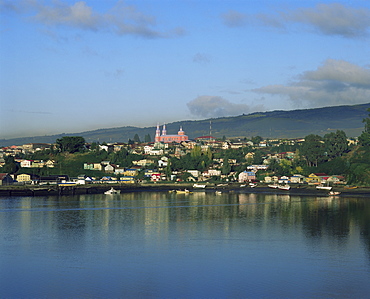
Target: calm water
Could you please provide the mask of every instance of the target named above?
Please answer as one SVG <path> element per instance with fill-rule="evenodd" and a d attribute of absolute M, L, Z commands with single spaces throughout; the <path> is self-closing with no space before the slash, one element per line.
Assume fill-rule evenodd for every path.
<path fill-rule="evenodd" d="M 223 298 L 370 298 L 370 198 L 336 198 L 227 193 L 220 195 L 202 192 L 186 195 L 161 192 L 149 192 L 114 195 L 91 195 L 52 197 L 28 197 L 0 198 L 0 298 Z"/>

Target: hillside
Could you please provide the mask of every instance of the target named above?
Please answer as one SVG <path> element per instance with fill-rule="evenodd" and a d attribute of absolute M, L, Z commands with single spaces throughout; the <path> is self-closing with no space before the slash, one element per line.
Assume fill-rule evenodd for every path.
<path fill-rule="evenodd" d="M 370 103 L 358 105 L 326 107 L 322 108 L 282 111 L 261 112 L 231 117 L 226 117 L 194 121 L 182 121 L 166 124 L 168 134 L 176 134 L 181 125 L 190 139 L 210 134 L 210 121 L 212 126 L 211 133 L 213 137 L 220 138 L 224 136 L 229 137 L 245 137 L 260 136 L 266 138 L 297 138 L 306 136 L 310 134 L 316 134 L 321 135 L 338 130 L 342 130 L 346 132 L 347 136 L 354 137 L 360 135 L 364 127 L 362 120 L 368 116 L 367 108 L 370 108 Z M 145 135 L 150 134 L 153 141 L 156 127 L 147 127 L 143 128 L 128 126 L 124 127 L 101 129 L 91 131 L 45 136 L 39 136 L 22 138 L 6 139 L 0 140 L 0 146 L 18 145 L 28 143 L 53 143 L 55 140 L 64 136 L 83 136 L 87 142 L 126 142 L 137 134 L 143 141 Z"/>

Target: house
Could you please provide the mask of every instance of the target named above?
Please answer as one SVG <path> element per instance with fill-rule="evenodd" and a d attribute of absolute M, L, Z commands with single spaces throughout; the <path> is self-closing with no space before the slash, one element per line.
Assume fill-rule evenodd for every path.
<path fill-rule="evenodd" d="M 20 163 L 20 167 L 23 168 L 30 168 L 32 163 L 32 160 L 22 160 Z"/>
<path fill-rule="evenodd" d="M 328 183 L 333 184 L 345 184 L 343 185 L 347 184 L 347 183 L 344 176 L 340 175 L 333 175 L 331 176 L 327 179 L 327 181 Z"/>
<path fill-rule="evenodd" d="M 264 178 L 264 182 L 269 184 L 270 183 L 274 182 L 273 181 L 272 177 L 271 176 L 267 176 Z"/>
<path fill-rule="evenodd" d="M 152 164 L 154 164 L 154 160 L 148 159 L 140 159 L 142 160 L 133 161 L 131 162 L 135 165 L 142 166 L 148 166 Z"/>
<path fill-rule="evenodd" d="M 305 178 L 303 175 L 298 174 L 294 174 L 294 175 L 290 177 L 290 181 L 291 183 L 302 184 L 304 182 Z"/>
<path fill-rule="evenodd" d="M 168 164 L 168 158 L 164 156 L 164 157 L 161 158 L 158 162 L 158 167 L 163 168 L 161 167 L 166 167 Z"/>
<path fill-rule="evenodd" d="M 0 185 L 9 185 L 13 184 L 14 181 L 12 177 L 7 173 L 0 173 Z"/>
<path fill-rule="evenodd" d="M 318 184 L 326 182 L 329 176 L 327 174 L 323 173 L 312 173 L 306 178 L 306 182 L 309 184 Z"/>
<path fill-rule="evenodd" d="M 217 177 L 221 176 L 221 170 L 215 169 L 211 169 L 204 171 L 202 174 L 203 177 L 206 178 Z"/>
<path fill-rule="evenodd" d="M 111 164 L 109 164 L 104 167 L 104 172 L 111 173 L 113 173 L 115 170 L 115 166 Z"/>
<path fill-rule="evenodd" d="M 242 183 L 243 182 L 248 182 L 256 180 L 255 172 L 248 171 L 244 171 L 240 173 L 239 172 L 238 178 L 238 182 Z"/>
<path fill-rule="evenodd" d="M 290 178 L 286 176 L 282 176 L 278 179 L 278 183 L 281 184 L 286 184 L 290 183 Z"/>
<path fill-rule="evenodd" d="M 25 183 L 30 182 L 32 181 L 31 176 L 30 174 L 20 174 L 16 176 L 16 180 L 19 182 L 21 182 Z"/>
<path fill-rule="evenodd" d="M 186 172 L 190 173 L 193 177 L 198 178 L 200 174 L 200 171 L 196 170 L 187 170 Z"/>
<path fill-rule="evenodd" d="M 262 165 L 251 165 L 247 166 L 247 169 L 252 171 L 257 172 L 259 170 L 266 170 L 268 169 L 268 165 L 264 165 L 266 164 Z"/>
<path fill-rule="evenodd" d="M 120 182 L 128 184 L 131 184 L 135 183 L 135 177 L 131 176 L 122 176 L 124 177 L 120 177 Z"/>
<path fill-rule="evenodd" d="M 161 174 L 158 172 L 154 172 L 156 173 L 151 173 L 151 181 L 156 182 L 161 180 Z"/>
<path fill-rule="evenodd" d="M 34 160 L 33 162 L 32 160 L 31 167 L 32 168 L 40 168 L 44 167 L 45 164 L 43 160 Z"/>
<path fill-rule="evenodd" d="M 124 174 L 125 172 L 125 168 L 123 167 L 116 167 L 114 171 L 115 174 Z"/>
<path fill-rule="evenodd" d="M 45 164 L 46 167 L 50 168 L 54 168 L 55 164 L 55 161 L 53 160 L 48 160 Z"/>
<path fill-rule="evenodd" d="M 130 169 L 126 169 L 123 174 L 125 175 L 123 176 L 130 176 L 134 177 L 138 175 L 139 171 L 138 169 L 134 168 L 128 168 Z"/>

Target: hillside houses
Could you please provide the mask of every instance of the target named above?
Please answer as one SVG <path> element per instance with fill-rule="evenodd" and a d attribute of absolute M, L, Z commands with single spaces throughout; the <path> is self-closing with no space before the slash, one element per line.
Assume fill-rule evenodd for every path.
<path fill-rule="evenodd" d="M 311 174 L 305 178 L 302 174 L 283 176 L 276 176 L 269 167 L 272 163 L 291 162 L 298 158 L 299 151 L 291 151 L 287 150 L 279 152 L 267 150 L 269 146 L 282 144 L 287 145 L 296 144 L 301 141 L 273 140 L 265 140 L 254 144 L 250 141 L 238 139 L 233 140 L 198 139 L 197 141 L 189 140 L 173 143 L 136 143 L 132 144 L 118 143 L 101 144 L 92 146 L 88 144 L 84 153 L 90 152 L 88 159 L 79 162 L 80 172 L 85 171 L 87 175 L 100 177 L 105 176 L 104 181 L 111 180 L 129 183 L 140 181 L 227 181 L 249 182 L 259 180 L 267 183 L 275 181 L 288 182 L 294 184 L 319 184 L 325 182 L 332 184 L 341 184 L 345 182 L 345 178 L 340 174 L 333 176 L 318 174 Z M 30 152 L 40 151 L 41 144 L 28 145 L 7 147 L 0 150 L 0 162 L 4 166 L 6 156 L 11 155 L 16 157 L 15 161 L 21 170 L 26 168 L 43 169 L 52 168 L 61 169 L 61 165 L 55 159 L 43 160 L 21 158 L 21 156 L 26 157 L 25 151 Z M 196 150 L 198 155 L 208 156 L 207 164 L 203 161 L 193 165 L 182 163 L 180 167 L 174 167 L 175 162 L 183 158 L 188 164 L 189 158 Z M 101 159 L 96 158 L 92 155 L 93 151 L 105 153 L 100 155 Z M 131 156 L 125 163 L 120 160 L 125 155 Z M 45 145 L 43 149 L 51 149 L 54 145 Z M 23 181 L 29 181 L 25 178 L 19 177 Z"/>

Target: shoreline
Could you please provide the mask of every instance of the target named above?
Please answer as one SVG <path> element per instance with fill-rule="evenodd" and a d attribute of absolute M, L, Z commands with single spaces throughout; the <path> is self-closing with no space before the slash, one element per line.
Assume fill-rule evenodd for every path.
<path fill-rule="evenodd" d="M 207 184 L 205 188 L 194 188 L 192 183 L 157 183 L 137 184 L 95 184 L 67 186 L 49 185 L 37 186 L 39 185 L 28 185 L 16 186 L 12 185 L 6 186 L 0 186 L 0 198 L 8 196 L 12 197 L 23 196 L 71 195 L 88 194 L 101 194 L 112 187 L 122 192 L 120 193 L 131 192 L 141 192 L 145 191 L 150 192 L 167 191 L 183 189 L 187 189 L 193 192 L 216 192 L 214 191 L 241 193 L 271 194 L 305 196 L 329 196 L 329 192 L 325 190 L 317 190 L 315 186 L 305 185 L 291 185 L 290 190 L 271 189 L 265 184 L 252 188 L 248 186 L 244 187 L 237 183 L 225 184 Z M 370 187 L 345 188 L 344 186 L 334 186 L 333 190 L 341 193 L 335 197 L 366 197 L 370 198 Z"/>

